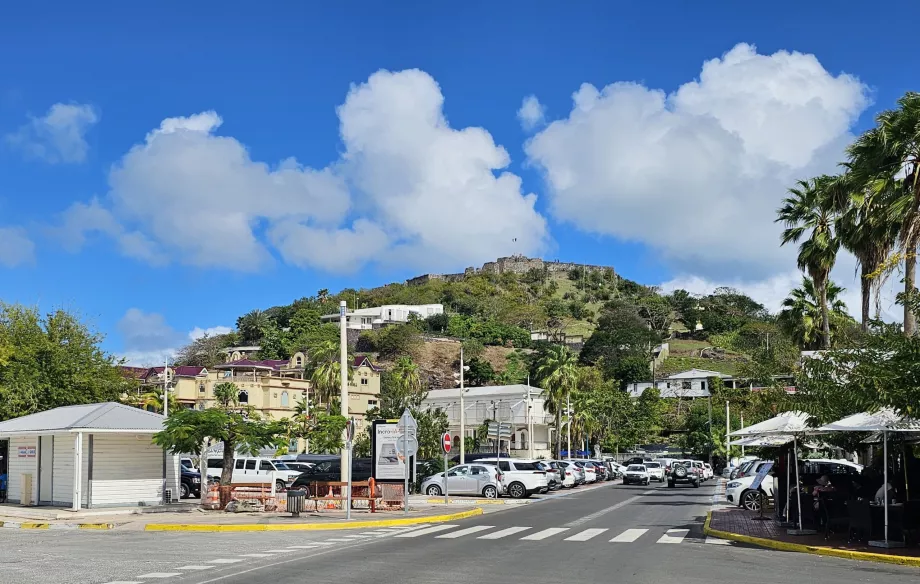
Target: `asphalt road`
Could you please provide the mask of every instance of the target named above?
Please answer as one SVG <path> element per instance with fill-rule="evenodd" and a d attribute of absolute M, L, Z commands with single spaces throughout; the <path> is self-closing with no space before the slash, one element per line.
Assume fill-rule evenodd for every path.
<path fill-rule="evenodd" d="M 920 570 L 792 553 L 779 552 L 709 540 L 702 534 L 702 524 L 714 491 L 712 484 L 699 489 L 613 485 L 492 513 L 451 524 L 417 528 L 358 531 L 226 534 L 146 533 L 0 532 L 0 584 L 117 584 L 161 582 L 188 584 L 284 584 L 305 582 L 451 584 L 494 582 L 513 584 L 625 582 L 632 584 L 692 583 L 743 584 L 790 582 L 852 584 L 885 579 L 886 584 L 916 583 Z"/>

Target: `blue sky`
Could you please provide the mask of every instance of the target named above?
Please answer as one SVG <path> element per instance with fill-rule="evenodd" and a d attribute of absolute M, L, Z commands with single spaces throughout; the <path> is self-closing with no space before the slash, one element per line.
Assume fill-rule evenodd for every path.
<path fill-rule="evenodd" d="M 107 337 L 106 348 L 138 362 L 158 357 L 186 341 L 191 330 L 232 325 L 237 315 L 331 288 L 378 285 L 430 271 L 453 271 L 517 251 L 552 259 L 612 265 L 631 280 L 703 292 L 718 284 L 736 285 L 773 307 L 797 280 L 790 250 L 778 249 L 772 211 L 792 180 L 833 169 L 846 142 L 915 83 L 917 39 L 871 32 L 891 29 L 891 15 L 910 13 L 908 2 L 834 3 L 773 2 L 768 7 L 737 3 L 701 3 L 421 2 L 257 3 L 18 3 L 0 11 L 0 300 L 79 310 Z M 842 258 L 835 274 L 855 300 L 851 258 Z"/>

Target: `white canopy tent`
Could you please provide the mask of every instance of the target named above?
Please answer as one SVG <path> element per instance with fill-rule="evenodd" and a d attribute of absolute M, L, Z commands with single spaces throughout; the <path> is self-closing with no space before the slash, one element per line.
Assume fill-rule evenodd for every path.
<path fill-rule="evenodd" d="M 883 455 L 884 519 L 884 529 L 885 539 L 881 541 L 869 541 L 870 546 L 887 548 L 892 547 L 900 547 L 904 544 L 900 542 L 890 542 L 888 538 L 889 516 L 888 487 L 888 453 L 887 448 L 889 432 L 920 432 L 920 421 L 901 415 L 889 407 L 875 412 L 864 412 L 852 415 L 821 427 L 817 430 L 824 432 L 873 432 L 882 434 Z"/>
<path fill-rule="evenodd" d="M 731 433 L 730 436 L 754 438 L 783 440 L 782 444 L 788 443 L 791 436 L 793 444 L 793 451 L 795 455 L 795 463 L 796 485 L 799 484 L 800 477 L 798 465 L 797 450 L 798 436 L 810 433 L 818 433 L 812 428 L 808 427 L 809 415 L 803 412 L 790 411 L 779 414 L 775 417 Z M 800 490 L 796 487 L 799 520 L 797 532 L 790 530 L 789 534 L 811 534 L 812 530 L 803 530 Z M 789 483 L 789 467 L 787 463 L 787 486 Z M 787 489 L 787 511 L 789 495 Z"/>

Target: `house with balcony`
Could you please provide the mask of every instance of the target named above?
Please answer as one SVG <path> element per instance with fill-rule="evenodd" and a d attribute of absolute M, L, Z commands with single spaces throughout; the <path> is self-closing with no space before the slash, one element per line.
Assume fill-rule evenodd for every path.
<path fill-rule="evenodd" d="M 709 397 L 711 388 L 711 378 L 719 378 L 726 387 L 732 388 L 736 387 L 737 380 L 732 376 L 709 370 L 693 369 L 677 373 L 654 381 L 636 382 L 628 385 L 627 390 L 632 398 L 639 398 L 645 390 L 654 386 L 658 389 L 662 398 L 690 398 Z"/>
<path fill-rule="evenodd" d="M 485 421 L 494 420 L 512 425 L 512 434 L 509 441 L 502 440 L 501 451 L 518 458 L 539 457 L 549 458 L 554 440 L 554 417 L 545 407 L 544 390 L 526 384 L 463 388 L 463 408 L 465 412 L 464 433 L 468 439 L 474 437 L 476 431 Z M 459 453 L 460 439 L 460 388 L 431 390 L 421 406 L 430 409 L 440 408 L 447 414 L 449 426 L 448 430 L 453 438 L 454 447 Z"/>
<path fill-rule="evenodd" d="M 346 312 L 346 327 L 351 330 L 369 330 L 393 324 L 407 323 L 413 314 L 422 320 L 437 314 L 444 314 L 443 304 L 426 304 L 424 305 L 390 305 L 368 308 L 361 308 Z M 321 319 L 326 322 L 339 322 L 340 314 L 336 313 L 322 316 Z"/>

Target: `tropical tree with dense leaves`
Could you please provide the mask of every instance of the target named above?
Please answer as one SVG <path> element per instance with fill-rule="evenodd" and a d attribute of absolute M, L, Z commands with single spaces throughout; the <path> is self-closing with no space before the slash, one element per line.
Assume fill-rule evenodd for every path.
<path fill-rule="evenodd" d="M 822 347 L 828 350 L 831 346 L 830 322 L 827 300 L 827 284 L 840 244 L 835 232 L 835 211 L 832 189 L 835 178 L 827 175 L 799 181 L 796 187 L 789 190 L 789 194 L 778 211 L 777 222 L 782 222 L 785 226 L 781 236 L 782 245 L 800 242 L 796 264 L 812 278 L 819 301 L 822 337 Z"/>
<path fill-rule="evenodd" d="M 556 456 L 561 452 L 561 441 L 562 413 L 572 392 L 576 389 L 578 372 L 577 359 L 565 345 L 551 345 L 537 358 L 535 372 L 538 385 L 544 389 L 544 401 L 547 408 L 556 418 Z"/>
<path fill-rule="evenodd" d="M 904 266 L 904 333 L 909 336 L 917 332 L 917 323 L 911 300 L 916 291 L 916 255 L 920 237 L 920 93 L 908 92 L 899 100 L 896 108 L 881 112 L 876 118 L 876 127 L 862 134 L 848 149 L 850 171 L 864 188 L 876 192 L 889 192 L 895 195 L 889 207 L 890 213 L 899 224 L 898 243 Z"/>
<path fill-rule="evenodd" d="M 318 342 L 309 349 L 309 362 L 310 378 L 313 384 L 313 389 L 318 403 L 324 404 L 328 414 L 331 410 L 333 399 L 340 391 L 341 381 L 340 344 L 333 341 L 327 340 Z M 352 376 L 352 369 L 348 366 L 347 373 L 349 380 Z M 351 355 L 347 355 L 346 362 L 351 363 Z"/>
<path fill-rule="evenodd" d="M 263 311 L 255 309 L 237 319 L 237 329 L 241 337 L 242 342 L 247 344 L 258 343 L 262 338 L 266 330 L 271 326 L 272 322 L 268 315 Z"/>
<path fill-rule="evenodd" d="M 819 295 L 811 278 L 803 277 L 801 286 L 792 290 L 782 304 L 782 309 L 777 318 L 778 323 L 783 331 L 804 350 L 815 350 L 823 346 L 822 320 L 823 316 L 821 309 Z M 832 281 L 828 281 L 825 287 L 826 300 L 830 314 L 829 319 L 833 337 L 838 328 L 848 322 L 852 322 L 852 317 L 847 313 L 845 304 L 840 297 L 845 290 Z"/>

